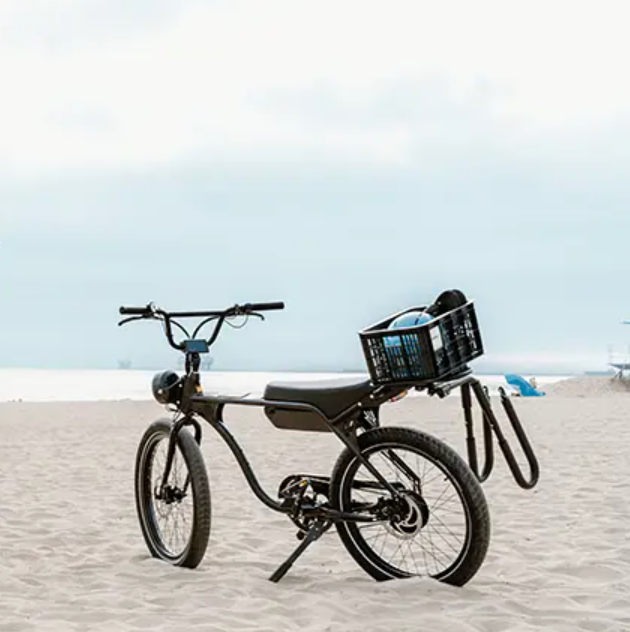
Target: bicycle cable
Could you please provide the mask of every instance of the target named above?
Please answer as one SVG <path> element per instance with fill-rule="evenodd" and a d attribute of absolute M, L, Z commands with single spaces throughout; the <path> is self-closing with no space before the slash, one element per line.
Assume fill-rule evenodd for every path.
<path fill-rule="evenodd" d="M 249 314 L 245 314 L 245 315 L 236 315 L 230 318 L 236 318 L 241 317 L 243 316 L 245 319 L 243 323 L 239 325 L 236 325 L 229 322 L 230 317 L 226 318 L 224 322 L 229 326 L 235 329 L 239 329 L 244 327 L 247 323 L 249 319 L 250 315 Z"/>

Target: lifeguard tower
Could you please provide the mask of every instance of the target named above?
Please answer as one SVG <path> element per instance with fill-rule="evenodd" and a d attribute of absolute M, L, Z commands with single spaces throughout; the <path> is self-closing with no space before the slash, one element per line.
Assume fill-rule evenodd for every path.
<path fill-rule="evenodd" d="M 609 346 L 608 353 L 608 365 L 612 367 L 615 371 L 613 379 L 624 379 L 626 374 L 630 373 L 630 344 L 623 352 L 615 349 L 611 346 Z M 621 324 L 630 325 L 630 320 L 623 320 Z"/>

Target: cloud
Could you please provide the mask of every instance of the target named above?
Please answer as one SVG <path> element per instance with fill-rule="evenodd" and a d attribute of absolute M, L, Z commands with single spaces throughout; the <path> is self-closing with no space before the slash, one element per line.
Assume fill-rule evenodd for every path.
<path fill-rule="evenodd" d="M 581 3 L 535 1 L 520 5 L 496 1 L 432 3 L 416 0 L 383 3 L 352 0 L 233 2 L 132 3 L 62 0 L 53 12 L 50 3 L 29 4 L 28 12 L 16 1 L 3 4 L 0 53 L 3 99 L 0 108 L 0 164 L 6 173 L 29 178 L 67 172 L 138 169 L 198 158 L 220 162 L 310 160 L 328 163 L 407 165 L 459 150 L 470 136 L 479 140 L 480 133 L 515 150 L 585 130 L 600 134 L 627 122 L 630 88 L 623 79 L 630 46 L 624 30 L 630 10 L 624 2 Z"/>
<path fill-rule="evenodd" d="M 37 50 L 49 53 L 70 52 L 89 46 L 106 44 L 112 40 L 140 35 L 148 29 L 169 23 L 183 8 L 190 8 L 200 0 L 180 0 L 176 3 L 165 0 L 134 0 L 133 4 L 125 0 L 57 0 L 53 3 L 46 0 L 30 0 L 27 4 L 19 0 L 4 0 L 0 7 L 0 29 L 3 45 L 23 51 Z"/>

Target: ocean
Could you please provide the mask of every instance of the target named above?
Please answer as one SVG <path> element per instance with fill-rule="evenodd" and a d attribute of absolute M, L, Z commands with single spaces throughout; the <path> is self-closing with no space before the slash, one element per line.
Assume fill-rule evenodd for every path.
<path fill-rule="evenodd" d="M 0 401 L 27 401 L 31 402 L 80 401 L 151 400 L 151 380 L 156 371 L 128 370 L 70 370 L 0 369 Z M 267 382 L 275 380 L 289 381 L 329 379 L 339 377 L 367 376 L 366 374 L 342 373 L 285 373 L 214 371 L 202 372 L 202 382 L 206 393 L 261 396 Z M 499 386 L 507 386 L 503 375 L 477 375 L 481 382 L 489 387 L 490 393 L 496 393 Z M 535 375 L 538 384 L 544 391 L 544 386 L 572 376 L 553 376 Z M 422 393 L 414 392 L 409 395 L 423 396 Z M 523 375 L 528 380 L 530 375 Z"/>

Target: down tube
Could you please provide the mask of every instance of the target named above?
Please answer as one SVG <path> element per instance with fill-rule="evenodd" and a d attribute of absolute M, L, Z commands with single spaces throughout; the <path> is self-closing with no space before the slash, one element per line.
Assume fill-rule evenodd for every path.
<path fill-rule="evenodd" d="M 279 512 L 286 513 L 286 511 L 279 502 L 274 501 L 263 489 L 257 479 L 242 449 L 223 421 L 222 416 L 224 406 L 221 404 L 217 406 L 216 413 L 212 415 L 203 414 L 205 407 L 198 407 L 197 413 L 201 415 L 218 433 L 226 443 L 234 455 L 252 490 L 259 500 L 272 509 Z"/>

